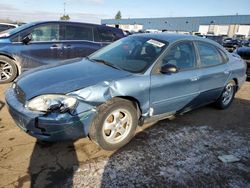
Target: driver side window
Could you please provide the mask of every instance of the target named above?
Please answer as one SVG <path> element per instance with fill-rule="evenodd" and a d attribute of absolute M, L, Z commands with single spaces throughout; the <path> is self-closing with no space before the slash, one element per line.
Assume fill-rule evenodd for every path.
<path fill-rule="evenodd" d="M 34 28 L 31 33 L 32 35 L 32 37 L 31 41 L 38 42 L 43 41 L 58 41 L 59 39 L 59 24 L 51 24 L 47 25 L 44 25 Z"/>
<path fill-rule="evenodd" d="M 172 64 L 176 66 L 180 71 L 182 70 L 186 70 L 195 68 L 196 66 L 196 58 L 194 47 L 192 43 L 190 42 L 181 42 L 170 48 L 165 56 L 163 57 L 162 62 L 162 66 L 164 66 L 166 64 Z"/>

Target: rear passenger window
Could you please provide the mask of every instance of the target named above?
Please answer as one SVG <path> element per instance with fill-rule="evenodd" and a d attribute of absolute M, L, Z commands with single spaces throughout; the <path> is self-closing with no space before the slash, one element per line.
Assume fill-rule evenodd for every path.
<path fill-rule="evenodd" d="M 94 27 L 93 29 L 94 35 L 94 41 L 97 42 L 101 42 L 98 30 L 96 30 L 98 29 Z"/>
<path fill-rule="evenodd" d="M 213 65 L 217 65 L 221 64 L 225 62 L 224 58 L 222 57 L 220 53 L 217 49 L 217 48 L 209 44 L 202 42 L 198 42 L 197 45 L 199 52 L 201 64 L 202 67 L 213 66 Z"/>
<path fill-rule="evenodd" d="M 111 31 L 110 31 L 107 29 L 103 28 L 99 28 L 99 35 L 102 42 L 112 42 L 116 40 L 117 40 L 117 38 L 115 34 Z"/>
<path fill-rule="evenodd" d="M 65 30 L 65 39 L 68 40 L 86 40 L 93 41 L 93 34 L 92 27 L 83 26 L 77 25 L 66 25 Z"/>

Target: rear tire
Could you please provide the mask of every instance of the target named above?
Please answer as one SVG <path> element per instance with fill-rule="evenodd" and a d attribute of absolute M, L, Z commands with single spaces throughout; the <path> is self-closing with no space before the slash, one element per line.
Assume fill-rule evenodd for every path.
<path fill-rule="evenodd" d="M 114 150 L 120 148 L 126 144 L 134 137 L 136 129 L 138 124 L 138 120 L 137 113 L 135 105 L 131 102 L 127 100 L 119 98 L 115 98 L 103 104 L 98 107 L 97 112 L 98 112 L 91 125 L 89 132 L 89 136 L 93 142 L 100 146 L 102 149 L 109 150 Z"/>
<path fill-rule="evenodd" d="M 232 80 L 228 82 L 223 91 L 221 95 L 217 101 L 215 102 L 215 106 L 219 109 L 225 109 L 229 107 L 233 101 L 236 91 L 236 84 L 234 80 Z"/>
<path fill-rule="evenodd" d="M 5 56 L 0 56 L 0 84 L 5 83 L 9 83 L 13 81 L 17 76 L 18 71 L 15 62 L 11 59 Z"/>

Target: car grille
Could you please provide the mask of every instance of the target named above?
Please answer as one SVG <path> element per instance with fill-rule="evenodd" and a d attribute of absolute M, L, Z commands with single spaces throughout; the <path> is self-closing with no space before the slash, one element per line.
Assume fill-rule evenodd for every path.
<path fill-rule="evenodd" d="M 17 85 L 16 85 L 15 89 L 15 93 L 18 100 L 20 102 L 24 104 L 25 102 L 25 94 L 21 88 Z"/>

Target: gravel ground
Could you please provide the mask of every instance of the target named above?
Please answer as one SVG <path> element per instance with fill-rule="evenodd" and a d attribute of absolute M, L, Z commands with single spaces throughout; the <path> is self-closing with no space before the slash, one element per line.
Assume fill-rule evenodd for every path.
<path fill-rule="evenodd" d="M 231 131 L 221 131 L 215 130 L 205 125 L 204 126 L 194 127 L 187 125 L 187 127 L 176 129 L 176 125 L 172 122 L 170 126 L 166 126 L 166 122 L 160 122 L 158 126 L 146 131 L 135 138 L 131 144 L 114 154 L 109 158 L 102 158 L 86 162 L 75 169 L 75 173 L 72 182 L 71 178 L 64 187 L 69 187 L 73 185 L 76 187 L 152 187 L 222 187 L 250 187 L 250 160 L 249 162 L 250 154 L 250 141 L 239 135 Z M 219 161 L 217 157 L 226 154 L 232 154 L 241 159 L 241 162 L 225 164 Z"/>
<path fill-rule="evenodd" d="M 229 109 L 223 111 L 217 110 L 211 107 L 205 107 L 191 112 L 170 121 L 168 120 L 161 121 L 152 125 L 147 125 L 138 129 L 138 133 L 132 141 L 124 147 L 116 151 L 112 152 L 103 151 L 86 138 L 73 142 L 62 142 L 50 144 L 39 143 L 33 138 L 27 135 L 17 128 L 8 113 L 6 108 L 3 94 L 8 85 L 0 85 L 0 178 L 0 187 L 157 187 L 250 187 L 250 86 L 250 82 L 247 82 L 237 95 L 235 101 Z M 238 157 L 241 161 L 233 163 L 224 163 L 218 160 L 218 156 L 230 154 Z"/>

